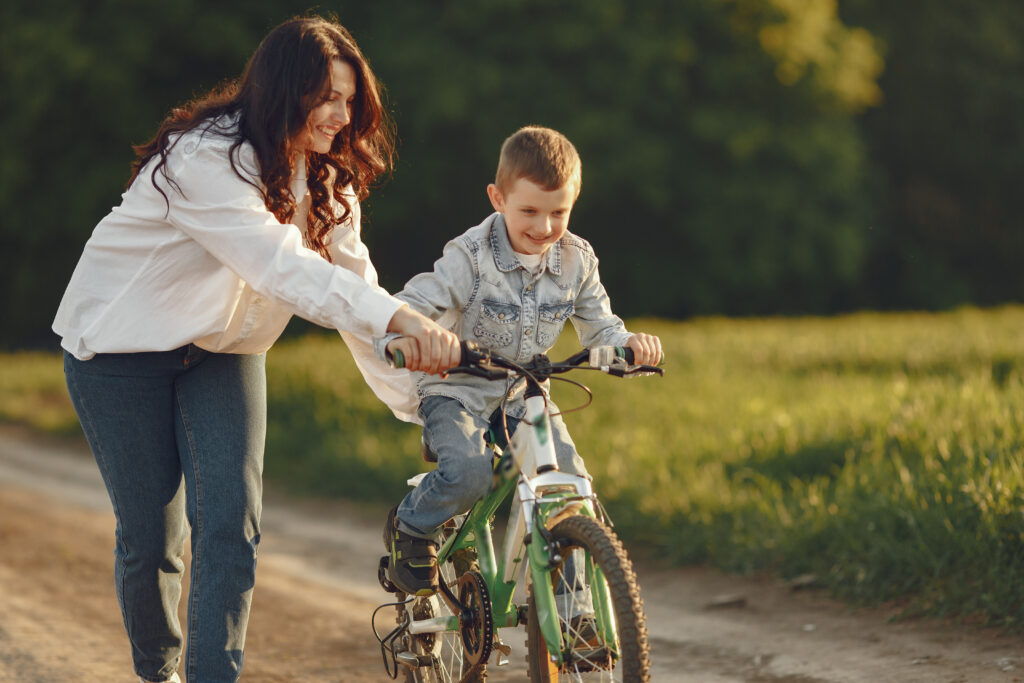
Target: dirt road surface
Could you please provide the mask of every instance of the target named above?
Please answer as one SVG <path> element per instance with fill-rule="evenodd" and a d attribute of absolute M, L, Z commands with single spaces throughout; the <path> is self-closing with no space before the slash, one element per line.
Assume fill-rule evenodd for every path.
<path fill-rule="evenodd" d="M 852 609 L 830 600 L 820 590 L 793 590 L 778 580 L 737 578 L 704 569 L 656 570 L 641 566 L 637 568 L 647 608 L 656 682 L 696 683 L 995 682 L 1024 681 L 1024 639 L 987 630 L 932 621 L 890 622 L 884 611 Z M 95 465 L 83 446 L 45 441 L 10 427 L 0 428 L 0 682 L 135 681 L 112 584 L 113 517 Z M 378 586 L 375 574 L 383 510 L 360 510 L 347 505 L 298 503 L 268 494 L 263 516 L 264 530 L 243 678 L 244 682 L 388 681 L 370 625 L 371 612 L 388 597 Z M 522 631 L 503 634 L 513 650 L 509 667 L 492 669 L 492 681 L 525 681 Z"/>

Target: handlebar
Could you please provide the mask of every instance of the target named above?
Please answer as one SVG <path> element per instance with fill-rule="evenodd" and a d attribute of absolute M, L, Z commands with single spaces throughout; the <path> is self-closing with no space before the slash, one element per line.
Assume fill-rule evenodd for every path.
<path fill-rule="evenodd" d="M 634 351 L 628 347 L 602 346 L 582 350 L 560 362 L 552 362 L 546 354 L 537 354 L 526 363 L 519 363 L 470 341 L 461 341 L 461 364 L 448 370 L 446 374 L 467 374 L 493 380 L 504 379 L 513 374 L 527 376 L 541 382 L 552 375 L 585 368 L 596 370 L 618 377 L 647 374 L 664 375 L 661 367 L 646 365 L 634 365 Z M 404 368 L 404 355 L 397 350 L 391 357 L 393 367 Z"/>

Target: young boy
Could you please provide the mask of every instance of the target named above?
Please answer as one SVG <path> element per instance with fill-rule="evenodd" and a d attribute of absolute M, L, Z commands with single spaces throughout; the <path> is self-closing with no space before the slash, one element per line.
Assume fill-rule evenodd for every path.
<path fill-rule="evenodd" d="M 486 190 L 496 213 L 447 244 L 433 271 L 414 276 L 396 297 L 466 339 L 523 362 L 552 348 L 566 321 L 571 319 L 583 346 L 612 345 L 632 347 L 637 364 L 656 364 L 661 356 L 660 340 L 652 335 L 628 333 L 621 319 L 614 315 L 598 275 L 597 259 L 589 243 L 567 231 L 570 213 L 581 189 L 581 161 L 575 148 L 564 135 L 544 127 L 524 127 L 508 138 L 502 146 L 495 181 Z M 463 375 L 441 378 L 418 373 L 416 380 L 424 442 L 438 455 L 438 464 L 389 516 L 385 536 L 390 542 L 390 580 L 410 595 L 428 595 L 437 588 L 436 539 L 440 526 L 488 491 L 492 481 L 492 452 L 484 447 L 490 417 L 505 395 L 506 383 Z M 560 471 L 586 476 L 586 470 L 560 417 L 551 420 Z M 398 348 L 409 358 L 417 349 L 408 340 L 390 335 L 375 341 L 379 357 Z M 507 407 L 510 430 L 523 414 L 522 391 Z"/>

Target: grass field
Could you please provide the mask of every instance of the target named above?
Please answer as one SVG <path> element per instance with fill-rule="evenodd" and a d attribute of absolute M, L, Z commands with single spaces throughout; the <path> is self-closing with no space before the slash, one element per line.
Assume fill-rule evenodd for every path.
<path fill-rule="evenodd" d="M 830 318 L 742 320 L 706 319 L 685 322 L 631 321 L 631 327 L 661 335 L 666 351 L 666 377 L 621 380 L 589 373 L 582 377 L 595 393 L 593 406 L 565 417 L 618 529 L 633 551 L 677 563 L 708 563 L 737 572 L 776 571 L 787 577 L 810 572 L 844 598 L 872 603 L 893 601 L 910 612 L 953 615 L 1022 629 L 1024 583 L 1024 306 L 988 310 L 966 309 L 941 314 L 862 314 Z M 325 334 L 280 342 L 268 356 L 270 395 L 267 476 L 301 494 L 397 501 L 407 476 L 419 471 L 418 430 L 395 420 L 366 388 L 337 337 Z M 0 382 L 0 418 L 64 434 L 78 430 L 65 396 L 59 358 L 51 354 L 5 354 Z M 558 385 L 555 397 L 564 410 L 580 402 L 579 391 Z M 565 336 L 552 356 L 575 351 L 574 339 Z"/>

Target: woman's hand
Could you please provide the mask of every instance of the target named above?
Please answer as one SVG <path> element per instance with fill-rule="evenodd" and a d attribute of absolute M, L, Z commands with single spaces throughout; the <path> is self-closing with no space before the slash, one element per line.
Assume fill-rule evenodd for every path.
<path fill-rule="evenodd" d="M 403 335 L 408 340 L 395 340 L 389 344 L 389 349 L 398 347 L 406 357 L 404 367 L 413 371 L 422 371 L 433 374 L 439 374 L 450 368 L 458 365 L 461 359 L 460 345 L 457 336 L 406 305 L 404 305 L 394 313 L 386 331 Z"/>
<path fill-rule="evenodd" d="M 626 345 L 634 351 L 634 363 L 638 365 L 647 365 L 656 366 L 662 359 L 662 352 L 660 339 L 656 336 L 642 333 L 635 333 L 629 339 Z"/>

